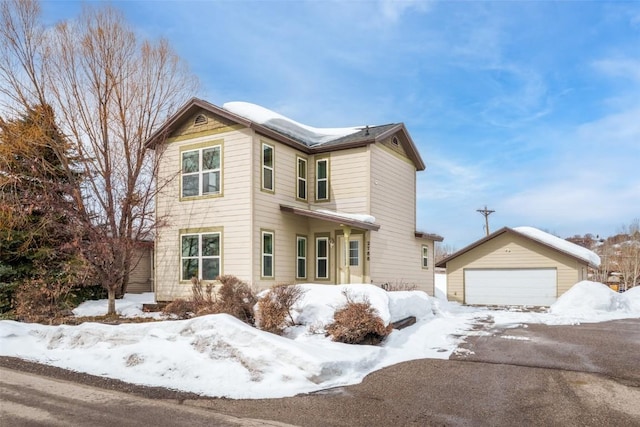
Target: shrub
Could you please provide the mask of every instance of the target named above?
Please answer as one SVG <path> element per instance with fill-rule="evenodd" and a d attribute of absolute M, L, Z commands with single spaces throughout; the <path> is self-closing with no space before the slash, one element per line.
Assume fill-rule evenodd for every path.
<path fill-rule="evenodd" d="M 256 297 L 248 285 L 236 277 L 230 275 L 218 276 L 218 279 L 222 285 L 218 292 L 218 298 L 215 304 L 215 312 L 220 313 L 225 313 L 233 316 L 246 323 L 253 325 L 255 322 L 253 308 L 256 302 Z"/>
<path fill-rule="evenodd" d="M 203 286 L 202 280 L 195 277 L 191 279 L 192 285 L 192 300 L 196 308 L 201 309 L 201 308 L 213 305 L 215 301 L 213 294 L 213 283 L 208 283 Z"/>
<path fill-rule="evenodd" d="M 350 344 L 378 344 L 387 336 L 392 332 L 392 325 L 385 326 L 376 309 L 372 307 L 369 301 L 355 302 L 346 292 L 347 304 L 334 313 L 334 322 L 326 327 L 327 334 L 331 336 L 334 341 Z"/>
<path fill-rule="evenodd" d="M 22 321 L 35 322 L 49 322 L 59 316 L 65 314 L 63 310 L 67 310 L 71 307 L 66 302 L 66 298 L 71 288 L 71 286 L 62 282 L 50 282 L 40 279 L 29 279 L 20 284 L 17 289 L 15 295 L 15 312 L 16 318 Z"/>
<path fill-rule="evenodd" d="M 258 302 L 257 324 L 260 329 L 276 334 L 281 335 L 286 327 L 296 325 L 291 312 L 293 306 L 304 296 L 305 290 L 297 285 L 276 285 L 270 289 L 266 295 Z"/>
<path fill-rule="evenodd" d="M 76 307 L 85 301 L 90 300 L 98 300 L 107 298 L 107 290 L 103 286 L 99 285 L 90 285 L 88 286 L 76 287 L 72 289 L 69 293 L 66 298 L 66 302 L 72 307 Z"/>
<path fill-rule="evenodd" d="M 181 319 L 185 319 L 191 316 L 194 312 L 194 304 L 192 301 L 188 301 L 184 299 L 179 298 L 166 305 L 163 309 L 163 313 L 166 314 L 173 315 Z"/>
<path fill-rule="evenodd" d="M 16 282 L 12 283 L 0 283 L 0 314 L 9 312 L 14 308 L 14 304 L 15 294 L 18 286 Z"/>

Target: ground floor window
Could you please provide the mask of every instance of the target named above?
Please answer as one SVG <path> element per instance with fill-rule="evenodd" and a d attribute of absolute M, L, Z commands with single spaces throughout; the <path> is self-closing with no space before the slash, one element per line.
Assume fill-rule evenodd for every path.
<path fill-rule="evenodd" d="M 221 233 L 216 232 L 210 233 L 190 233 L 181 235 L 181 281 L 188 281 L 195 277 L 201 280 L 214 280 L 221 274 Z"/>
<path fill-rule="evenodd" d="M 428 268 L 429 264 L 428 259 L 428 246 L 424 245 L 422 247 L 422 268 Z"/>
<path fill-rule="evenodd" d="M 262 277 L 269 278 L 274 277 L 274 233 L 270 231 L 262 231 L 262 271 L 261 273 Z"/>
<path fill-rule="evenodd" d="M 307 275 L 307 266 L 306 268 L 307 260 L 307 237 L 303 236 L 297 236 L 297 247 L 296 270 L 296 279 L 306 279 Z"/>
<path fill-rule="evenodd" d="M 329 237 L 316 237 L 316 279 L 329 279 Z"/>

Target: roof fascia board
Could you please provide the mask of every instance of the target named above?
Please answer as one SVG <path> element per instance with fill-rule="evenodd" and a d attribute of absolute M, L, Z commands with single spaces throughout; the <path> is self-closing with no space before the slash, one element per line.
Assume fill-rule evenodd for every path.
<path fill-rule="evenodd" d="M 379 231 L 380 225 L 373 223 L 369 223 L 339 216 L 295 207 L 281 204 L 280 209 L 281 211 L 316 219 L 323 220 L 344 225 L 366 230 Z"/>
<path fill-rule="evenodd" d="M 429 240 L 433 241 L 442 242 L 445 238 L 437 234 L 417 231 L 414 234 L 416 238 Z"/>

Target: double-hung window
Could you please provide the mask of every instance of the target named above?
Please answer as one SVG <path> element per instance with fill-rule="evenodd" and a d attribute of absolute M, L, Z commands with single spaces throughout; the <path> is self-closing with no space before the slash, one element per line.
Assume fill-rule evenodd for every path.
<path fill-rule="evenodd" d="M 307 275 L 307 238 L 304 236 L 297 236 L 297 243 L 296 274 L 296 279 L 306 279 Z"/>
<path fill-rule="evenodd" d="M 329 200 L 329 163 L 328 159 L 321 159 L 316 161 L 316 200 Z"/>
<path fill-rule="evenodd" d="M 297 198 L 303 200 L 307 200 L 307 160 L 298 156 L 297 161 Z"/>
<path fill-rule="evenodd" d="M 262 231 L 262 253 L 261 274 L 263 278 L 270 278 L 274 277 L 274 233 L 269 231 Z"/>
<path fill-rule="evenodd" d="M 428 246 L 424 245 L 422 247 L 422 268 L 427 269 L 429 265 L 428 258 Z"/>
<path fill-rule="evenodd" d="M 274 191 L 274 147 L 270 145 L 262 143 L 262 189 L 269 191 Z"/>
<path fill-rule="evenodd" d="M 211 233 L 183 234 L 181 237 L 181 281 L 187 281 L 195 278 L 203 280 L 214 280 L 220 275 L 221 261 L 221 232 Z"/>
<path fill-rule="evenodd" d="M 316 279 L 329 279 L 329 237 L 316 237 Z"/>
<path fill-rule="evenodd" d="M 181 170 L 182 182 L 182 197 L 192 197 L 204 195 L 220 194 L 221 190 L 221 145 L 214 146 L 185 151 L 182 152 L 181 157 L 182 166 Z"/>

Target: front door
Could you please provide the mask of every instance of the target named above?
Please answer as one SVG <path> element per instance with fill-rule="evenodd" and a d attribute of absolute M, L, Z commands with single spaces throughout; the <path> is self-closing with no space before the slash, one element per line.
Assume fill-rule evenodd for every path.
<path fill-rule="evenodd" d="M 345 238 L 342 234 L 337 236 L 337 241 L 338 275 L 340 284 L 357 283 L 363 283 L 363 254 L 364 240 L 362 234 L 351 234 L 348 241 L 348 249 L 345 245 Z"/>

